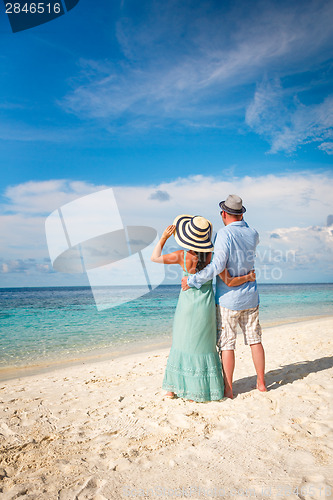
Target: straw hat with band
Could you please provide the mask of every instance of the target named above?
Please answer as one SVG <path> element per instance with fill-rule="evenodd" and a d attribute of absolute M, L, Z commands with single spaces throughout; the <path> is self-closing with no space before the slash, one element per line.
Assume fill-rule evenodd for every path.
<path fill-rule="evenodd" d="M 175 218 L 173 223 L 176 227 L 174 234 L 175 240 L 181 247 L 199 252 L 211 252 L 214 247 L 211 241 L 212 231 L 212 224 L 208 220 L 200 216 L 180 215 Z"/>

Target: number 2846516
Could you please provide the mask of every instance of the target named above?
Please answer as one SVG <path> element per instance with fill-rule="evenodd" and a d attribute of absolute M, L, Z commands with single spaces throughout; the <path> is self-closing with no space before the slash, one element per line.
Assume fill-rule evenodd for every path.
<path fill-rule="evenodd" d="M 26 3 L 22 5 L 19 3 L 6 3 L 5 8 L 6 6 L 6 14 L 16 14 L 25 13 L 34 14 L 53 13 L 57 14 L 61 12 L 61 3 L 55 3 L 54 4 L 48 3 Z"/>

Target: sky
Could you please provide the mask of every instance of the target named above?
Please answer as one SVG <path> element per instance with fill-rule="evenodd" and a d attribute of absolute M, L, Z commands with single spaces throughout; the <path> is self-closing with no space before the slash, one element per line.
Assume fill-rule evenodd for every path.
<path fill-rule="evenodd" d="M 151 226 L 160 233 L 179 214 L 200 214 L 211 220 L 216 231 L 222 227 L 218 203 L 232 193 L 240 194 L 247 209 L 245 220 L 261 233 L 256 266 L 259 283 L 332 282 L 333 278 L 333 172 L 332 165 L 333 143 L 333 37 L 332 32 L 333 2 L 324 0 L 280 1 L 132 1 L 80 0 L 75 8 L 49 23 L 13 34 L 2 3 L 0 13 L 0 287 L 88 285 L 87 276 L 58 272 L 52 268 L 45 232 L 45 220 L 54 210 L 85 195 L 113 187 L 123 224 Z M 173 282 L 168 270 L 166 282 Z M 169 241 L 169 250 L 176 244 Z"/>

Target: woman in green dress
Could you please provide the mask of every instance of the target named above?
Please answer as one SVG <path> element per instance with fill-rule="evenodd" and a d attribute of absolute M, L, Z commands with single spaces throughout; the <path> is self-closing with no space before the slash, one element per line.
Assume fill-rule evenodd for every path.
<path fill-rule="evenodd" d="M 177 396 L 193 401 L 204 401 L 221 400 L 224 395 L 224 387 L 221 363 L 216 347 L 216 315 L 214 293 L 211 280 L 198 289 L 192 288 L 184 293 L 181 289 L 178 301 L 173 324 L 172 346 L 169 355 L 162 388 L 167 391 L 166 396 L 171 397 Z M 211 223 L 203 217 L 199 216 L 180 215 L 175 219 L 174 223 L 166 228 L 159 242 L 152 253 L 151 260 L 158 263 L 180 265 L 184 272 L 184 276 L 198 272 L 211 262 L 213 246 L 211 241 L 212 227 Z M 228 286 L 236 286 L 255 279 L 254 271 L 245 276 L 232 278 L 226 269 L 219 275 Z M 176 241 L 185 250 L 179 250 L 162 256 L 162 250 L 167 240 L 173 233 Z"/>

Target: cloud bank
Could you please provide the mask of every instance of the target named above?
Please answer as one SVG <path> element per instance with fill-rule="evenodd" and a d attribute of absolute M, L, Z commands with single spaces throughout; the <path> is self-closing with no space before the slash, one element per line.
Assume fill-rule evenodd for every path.
<path fill-rule="evenodd" d="M 177 179 L 172 182 L 143 186 L 125 186 L 113 188 L 124 225 L 145 225 L 153 227 L 161 234 L 165 227 L 171 223 L 176 215 L 184 213 L 206 216 L 213 224 L 215 231 L 221 227 L 218 203 L 232 193 L 240 194 L 247 209 L 245 220 L 259 231 L 261 239 L 258 258 L 258 266 L 269 265 L 275 262 L 268 258 L 268 251 L 288 255 L 288 259 L 280 259 L 280 264 L 287 274 L 282 275 L 286 281 L 289 269 L 298 272 L 297 279 L 301 280 L 305 269 L 314 281 L 317 272 L 317 280 L 333 278 L 332 259 L 333 240 L 332 227 L 325 226 L 327 218 L 333 211 L 333 205 L 331 193 L 332 178 L 331 174 L 305 174 L 299 173 L 286 176 L 265 175 L 267 176 L 237 178 L 226 180 L 220 178 L 199 176 Z M 52 274 L 44 231 L 45 218 L 55 209 L 77 198 L 110 186 L 99 185 L 62 179 L 43 182 L 30 182 L 8 187 L 4 194 L 7 201 L 0 206 L 0 270 L 3 274 L 15 276 L 14 282 L 19 284 L 19 274 Z M 169 250 L 175 249 L 175 243 L 169 240 Z"/>

